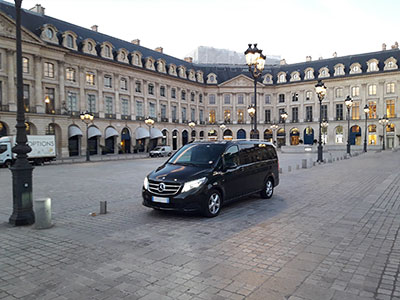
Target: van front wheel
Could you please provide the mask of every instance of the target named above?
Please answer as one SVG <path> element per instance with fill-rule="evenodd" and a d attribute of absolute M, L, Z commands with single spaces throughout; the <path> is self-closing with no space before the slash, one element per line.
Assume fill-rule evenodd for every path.
<path fill-rule="evenodd" d="M 217 190 L 211 190 L 208 197 L 207 201 L 205 204 L 203 214 L 207 217 L 214 217 L 218 215 L 219 214 L 222 202 L 221 195 Z"/>
<path fill-rule="evenodd" d="M 264 189 L 261 191 L 260 196 L 265 199 L 268 199 L 272 197 L 274 191 L 274 187 L 273 182 L 271 178 L 268 178 L 265 183 L 264 185 Z"/>

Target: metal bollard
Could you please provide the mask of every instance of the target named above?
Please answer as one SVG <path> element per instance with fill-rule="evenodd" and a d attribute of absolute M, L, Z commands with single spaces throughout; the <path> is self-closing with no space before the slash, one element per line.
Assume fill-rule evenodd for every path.
<path fill-rule="evenodd" d="M 291 172 L 292 168 L 291 166 L 288 166 L 288 172 Z"/>
<path fill-rule="evenodd" d="M 282 174 L 282 168 L 279 168 L 279 173 Z"/>
<path fill-rule="evenodd" d="M 53 225 L 51 221 L 51 198 L 42 198 L 34 201 L 35 224 L 35 229 L 44 229 L 51 228 Z"/>
<path fill-rule="evenodd" d="M 302 167 L 303 169 L 307 169 L 307 159 L 302 159 Z"/>
<path fill-rule="evenodd" d="M 106 214 L 107 212 L 107 201 L 100 201 L 100 214 Z"/>
<path fill-rule="evenodd" d="M 300 168 L 300 166 L 298 165 L 296 165 L 296 170 L 299 170 Z"/>

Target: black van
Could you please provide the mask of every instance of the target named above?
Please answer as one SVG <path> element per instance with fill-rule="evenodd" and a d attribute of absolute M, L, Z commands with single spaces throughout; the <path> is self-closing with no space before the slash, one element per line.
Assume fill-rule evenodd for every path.
<path fill-rule="evenodd" d="M 260 191 L 261 198 L 268 198 L 272 197 L 274 189 L 279 183 L 279 164 L 275 147 L 270 142 L 239 140 L 241 141 L 195 142 L 185 145 L 163 164 L 145 178 L 142 193 L 144 206 L 165 210 L 200 211 L 207 217 L 213 217 L 219 215 L 222 204 Z"/>

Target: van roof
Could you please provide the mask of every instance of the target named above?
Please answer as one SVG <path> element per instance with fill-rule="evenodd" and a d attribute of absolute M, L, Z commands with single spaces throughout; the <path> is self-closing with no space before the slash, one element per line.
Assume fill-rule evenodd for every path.
<path fill-rule="evenodd" d="M 262 140 L 248 140 L 238 139 L 235 139 L 231 140 L 215 140 L 217 141 L 208 140 L 194 141 L 190 143 L 213 144 L 231 144 L 229 143 L 236 144 L 251 144 L 258 143 L 267 144 L 272 146 L 274 147 L 276 146 L 272 143 L 268 141 Z"/>

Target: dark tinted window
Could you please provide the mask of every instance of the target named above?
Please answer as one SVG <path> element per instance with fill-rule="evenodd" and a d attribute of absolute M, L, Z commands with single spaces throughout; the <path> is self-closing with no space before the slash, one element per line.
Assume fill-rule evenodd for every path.
<path fill-rule="evenodd" d="M 239 151 L 238 146 L 235 145 L 228 148 L 224 154 L 224 159 L 225 163 L 231 165 L 235 164 L 238 165 L 240 164 L 239 157 Z"/>
<path fill-rule="evenodd" d="M 0 154 L 5 152 L 7 149 L 7 145 L 0 145 Z"/>
<path fill-rule="evenodd" d="M 273 159 L 277 158 L 276 152 L 274 148 L 270 145 L 264 144 L 260 143 L 262 144 L 246 144 L 240 145 L 240 160 L 241 164 L 246 164 L 253 163 L 259 161 Z"/>
<path fill-rule="evenodd" d="M 209 166 L 214 165 L 219 158 L 222 154 L 225 148 L 225 144 L 188 144 L 183 147 L 171 157 L 171 159 L 167 162 L 172 164 L 193 165 L 207 165 Z"/>

